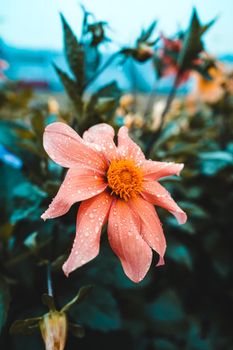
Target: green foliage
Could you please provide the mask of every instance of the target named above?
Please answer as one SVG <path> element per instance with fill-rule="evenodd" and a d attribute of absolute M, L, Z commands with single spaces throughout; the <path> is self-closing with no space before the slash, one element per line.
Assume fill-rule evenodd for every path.
<path fill-rule="evenodd" d="M 37 328 L 38 330 L 38 321 L 42 318 L 38 317 L 36 317 L 34 318 L 26 319 L 22 320 L 18 320 L 13 323 L 10 329 L 10 333 L 13 334 L 23 333 L 24 334 L 29 334 L 33 333 Z"/>
<path fill-rule="evenodd" d="M 186 34 L 185 35 L 183 46 L 178 59 L 178 64 L 180 68 L 182 71 L 186 69 L 189 65 L 191 61 L 198 57 L 198 55 L 203 49 L 203 44 L 201 38 L 202 33 L 203 35 L 203 31 L 201 31 L 201 28 L 197 13 L 195 9 L 194 8 L 189 28 Z"/>
<path fill-rule="evenodd" d="M 100 68 L 101 56 L 99 51 L 99 47 L 103 42 L 108 41 L 105 32 L 106 23 L 99 21 L 90 22 L 90 18 L 94 17 L 82 7 L 84 13 L 83 18 L 82 33 L 80 40 L 78 40 L 74 33 L 62 15 L 61 15 L 64 37 L 64 51 L 68 65 L 73 76 L 71 77 L 54 64 L 55 69 L 67 93 L 73 104 L 75 111 L 75 115 L 72 124 L 81 134 L 89 127 L 94 124 L 109 120 L 110 123 L 116 109 L 120 95 L 120 91 L 115 80 L 102 87 L 91 95 L 88 93 L 89 97 L 87 100 L 84 95 L 91 84 L 108 66 L 117 55 L 115 54 Z"/>
<path fill-rule="evenodd" d="M 81 120 L 82 117 L 82 101 L 81 99 L 79 90 L 75 81 L 71 79 L 68 75 L 55 65 L 54 66 L 54 67 L 60 79 L 63 84 L 68 95 L 72 101 L 73 103 L 78 116 Z"/>
<path fill-rule="evenodd" d="M 140 43 L 144 43 L 151 39 L 151 37 L 154 33 L 155 27 L 156 29 L 157 21 L 153 21 L 150 26 L 146 30 L 142 30 L 142 32 L 138 39 L 137 40 L 138 45 Z"/>
<path fill-rule="evenodd" d="M 68 64 L 69 64 L 70 69 L 74 76 L 76 81 L 77 82 L 76 87 L 78 94 L 82 93 L 85 80 L 85 71 L 84 50 L 83 45 L 79 44 L 79 43 L 73 32 L 63 16 L 64 15 L 61 15 L 61 19 L 63 27 L 64 39 L 64 48 Z"/>
<path fill-rule="evenodd" d="M 175 84 L 178 85 L 187 80 L 188 74 L 191 70 L 197 72 L 207 79 L 211 80 L 211 77 L 208 73 L 209 68 L 214 67 L 214 60 L 210 57 L 204 54 L 203 34 L 215 23 L 217 18 L 214 19 L 205 25 L 201 25 L 197 12 L 195 8 L 194 8 L 188 28 L 185 32 L 179 31 L 176 36 L 169 39 L 162 35 L 162 47 L 153 55 L 153 62 L 158 78 L 162 77 L 168 71 L 172 69 L 176 75 Z"/>
<path fill-rule="evenodd" d="M 104 289 L 98 287 L 93 290 L 92 296 L 95 301 L 94 303 L 83 303 L 79 308 L 79 316 L 82 320 L 83 324 L 93 329 L 105 332 L 108 332 L 114 330 L 118 330 L 120 327 L 120 316 L 116 300 L 114 298 L 110 292 Z"/>
<path fill-rule="evenodd" d="M 40 205 L 42 201 L 46 196 L 47 194 L 34 185 L 33 185 L 28 182 L 15 185 L 12 191 L 12 196 L 10 205 L 15 209 L 10 216 L 10 223 L 14 224 L 24 219 L 34 220 L 38 217 L 36 212 Z"/>
<path fill-rule="evenodd" d="M 153 51 L 154 46 L 156 45 L 159 40 L 158 38 L 156 39 L 152 39 L 154 34 L 155 28 L 156 30 L 157 21 L 153 21 L 149 27 L 145 30 L 143 29 L 140 35 L 136 40 L 135 47 L 131 48 L 132 47 L 128 47 L 122 48 L 121 52 L 125 57 L 126 58 L 130 57 L 139 62 L 143 63 L 147 61 L 153 57 L 154 56 Z"/>
<path fill-rule="evenodd" d="M 92 95 L 86 103 L 84 109 L 84 116 L 85 124 L 86 128 L 91 126 L 96 123 L 101 122 L 108 121 L 109 124 L 112 124 L 112 119 L 117 106 L 120 95 L 120 91 L 115 81 L 112 82 L 102 87 L 100 87 L 98 91 L 92 94 Z"/>
<path fill-rule="evenodd" d="M 0 275 L 0 333 L 5 323 L 7 318 L 8 310 L 10 302 L 10 293 L 8 285 L 6 281 L 3 276 Z"/>
<path fill-rule="evenodd" d="M 83 338 L 85 335 L 85 331 L 83 327 L 82 326 L 70 323 L 69 324 L 69 330 L 72 334 L 75 337 L 79 338 Z"/>
<path fill-rule="evenodd" d="M 83 301 L 91 290 L 91 286 L 83 286 L 79 291 L 76 297 L 69 301 L 59 312 L 56 308 L 54 299 L 52 295 L 43 294 L 42 299 L 43 304 L 47 306 L 49 310 L 49 312 L 39 317 L 35 317 L 27 319 L 18 320 L 13 323 L 10 328 L 10 334 L 23 334 L 28 335 L 40 330 L 46 343 L 50 344 L 51 340 L 55 335 L 56 338 L 57 331 L 60 327 L 60 337 L 63 332 L 64 339 L 60 339 L 60 343 L 65 345 L 66 337 L 66 332 L 67 328 L 75 337 L 80 338 L 84 337 L 85 331 L 83 327 L 78 324 L 70 323 L 66 314 L 69 310 L 75 303 L 79 303 Z M 62 333 L 61 327 L 66 327 Z M 50 264 L 49 266 L 46 262 L 47 268 L 50 268 Z M 52 334 L 48 333 L 52 331 L 50 330 L 53 329 Z M 45 335 L 46 341 L 44 338 Z"/>
<path fill-rule="evenodd" d="M 210 68 L 213 63 L 211 59 L 204 60 L 204 61 L 201 65 L 193 63 L 198 58 L 200 53 L 204 50 L 204 46 L 202 38 L 203 34 L 216 22 L 216 19 L 211 20 L 210 22 L 205 25 L 201 25 L 198 16 L 196 9 L 194 9 L 193 12 L 189 27 L 184 37 L 182 49 L 179 54 L 178 61 L 178 65 L 181 72 L 191 67 L 196 70 L 201 74 L 206 77 L 207 76 L 208 68 Z"/>

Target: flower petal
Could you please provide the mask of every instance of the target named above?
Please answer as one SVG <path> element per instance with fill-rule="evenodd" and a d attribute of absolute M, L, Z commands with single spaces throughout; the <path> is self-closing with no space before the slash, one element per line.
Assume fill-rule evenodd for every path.
<path fill-rule="evenodd" d="M 143 184 L 143 189 L 142 196 L 148 201 L 158 206 L 165 208 L 175 216 L 177 220 L 180 224 L 184 224 L 187 220 L 187 216 L 185 212 L 176 204 L 167 190 L 157 182 L 151 181 L 145 181 Z"/>
<path fill-rule="evenodd" d="M 99 251 L 100 241 L 100 237 L 103 224 L 106 222 L 111 204 L 112 202 L 112 198 L 107 192 L 103 192 L 97 196 L 81 203 L 78 213 L 77 218 L 76 236 L 74 242 L 70 255 L 68 259 L 63 266 L 64 273 L 68 276 L 71 272 L 93 259 L 98 255 Z"/>
<path fill-rule="evenodd" d="M 130 207 L 138 214 L 141 220 L 141 228 L 140 232 L 143 239 L 147 242 L 149 246 L 159 254 L 162 259 L 166 249 L 166 242 L 160 220 L 153 205 L 142 198 L 138 196 L 138 197 L 130 200 L 129 203 Z"/>
<path fill-rule="evenodd" d="M 81 166 L 87 168 L 93 169 L 103 173 L 106 168 L 106 161 L 103 154 L 94 150 L 86 145 L 80 136 L 70 127 L 64 123 L 56 122 L 47 126 L 44 133 L 43 141 L 44 147 L 46 151 L 52 160 L 64 167 Z"/>
<path fill-rule="evenodd" d="M 89 128 L 85 133 L 84 131 L 83 137 L 84 141 L 91 147 L 94 145 L 99 147 L 100 150 L 104 153 L 106 158 L 109 160 L 115 159 L 117 155 L 117 149 L 113 139 L 114 137 L 114 130 L 110 125 L 102 123 L 103 124 L 98 124 Z M 98 147 L 94 147 L 94 149 L 98 149 Z"/>
<path fill-rule="evenodd" d="M 101 135 L 107 135 L 113 139 L 115 134 L 114 129 L 109 124 L 103 123 L 99 123 L 101 124 L 97 124 L 91 127 L 84 133 L 83 138 L 86 141 L 91 142 L 91 138 L 96 134 Z"/>
<path fill-rule="evenodd" d="M 157 267 L 162 266 L 165 264 L 164 258 L 160 256 L 158 263 L 156 265 Z"/>
<path fill-rule="evenodd" d="M 184 164 L 180 164 L 171 162 L 160 162 L 156 161 L 146 160 L 142 165 L 142 170 L 144 175 L 144 179 L 147 180 L 157 180 L 160 178 L 173 175 L 179 175 L 184 166 Z"/>
<path fill-rule="evenodd" d="M 97 173 L 94 170 L 81 168 L 70 168 L 57 194 L 53 200 L 49 207 L 41 217 L 43 220 L 54 218 L 65 214 L 75 202 L 76 202 L 90 198 L 104 191 L 107 185 L 102 177 Z"/>
<path fill-rule="evenodd" d="M 118 150 L 120 155 L 124 158 L 130 159 L 135 161 L 137 165 L 141 165 L 142 163 L 145 159 L 145 157 L 141 149 L 136 143 L 132 141 L 128 134 L 128 128 L 124 126 L 119 129 L 118 136 Z"/>
<path fill-rule="evenodd" d="M 121 261 L 125 273 L 133 282 L 140 282 L 145 276 L 151 264 L 152 258 L 152 251 L 148 244 L 144 241 L 139 232 L 140 228 L 134 214 L 126 202 L 117 199 L 112 205 L 109 216 L 108 233 L 109 241 L 112 248 Z"/>

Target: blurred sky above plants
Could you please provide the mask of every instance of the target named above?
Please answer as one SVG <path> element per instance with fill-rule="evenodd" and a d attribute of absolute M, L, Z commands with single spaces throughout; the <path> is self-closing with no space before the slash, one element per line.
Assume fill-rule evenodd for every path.
<path fill-rule="evenodd" d="M 186 28 L 193 6 L 197 7 L 201 19 L 204 23 L 216 16 L 220 16 L 216 24 L 211 31 L 206 34 L 206 45 L 209 51 L 215 54 L 233 53 L 233 36 L 232 23 L 233 1 L 229 0 L 164 0 L 160 1 L 152 0 L 82 0 L 82 4 L 99 19 L 107 20 L 110 24 L 111 30 L 110 36 L 119 44 L 126 44 L 134 41 L 138 34 L 139 27 L 147 26 L 153 19 L 159 19 L 158 30 L 163 32 L 167 35 L 173 34 L 178 27 Z M 37 48 L 61 49 L 62 45 L 62 35 L 59 14 L 59 10 L 65 15 L 69 23 L 75 28 L 80 28 L 80 22 L 82 17 L 82 13 L 79 6 L 81 2 L 74 0 L 1 0 L 0 15 L 0 35 L 9 45 Z"/>

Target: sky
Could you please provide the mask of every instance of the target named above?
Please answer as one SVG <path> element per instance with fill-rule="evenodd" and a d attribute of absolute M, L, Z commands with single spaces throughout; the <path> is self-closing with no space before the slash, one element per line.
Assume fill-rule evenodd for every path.
<path fill-rule="evenodd" d="M 186 28 L 194 5 L 197 8 L 201 21 L 205 23 L 216 16 L 220 16 L 217 22 L 206 35 L 206 44 L 208 51 L 214 54 L 233 53 L 233 23 L 232 19 L 233 7 L 233 0 L 112 0 L 82 0 L 81 2 L 90 12 L 94 13 L 98 20 L 107 20 L 110 24 L 111 32 L 109 32 L 112 39 L 119 45 L 133 43 L 138 34 L 142 28 L 148 26 L 154 19 L 158 19 L 158 33 L 162 31 L 166 35 L 173 34 L 179 27 Z M 76 33 L 80 31 L 81 15 L 80 2 L 76 0 L 1 0 L 0 15 L 0 35 L 8 44 L 20 47 L 57 49 L 61 49 L 62 45 L 62 34 L 59 16 L 59 12 L 62 12 Z"/>

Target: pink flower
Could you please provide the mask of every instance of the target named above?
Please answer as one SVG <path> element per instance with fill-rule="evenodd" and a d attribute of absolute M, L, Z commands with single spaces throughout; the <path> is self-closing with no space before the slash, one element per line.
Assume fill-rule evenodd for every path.
<path fill-rule="evenodd" d="M 0 80 L 5 80 L 6 78 L 5 73 L 4 75 L 3 71 L 8 69 L 9 65 L 8 64 L 5 60 L 0 59 Z"/>
<path fill-rule="evenodd" d="M 205 63 L 203 58 L 199 57 L 199 55 L 195 58 L 190 59 L 188 66 L 180 71 L 181 67 L 178 65 L 180 54 L 183 48 L 184 42 L 180 39 L 170 39 L 161 34 L 161 37 L 163 45 L 159 51 L 159 57 L 161 61 L 161 75 L 164 77 L 171 75 L 175 75 L 180 74 L 179 79 L 176 86 L 178 86 L 187 82 L 191 75 L 191 71 L 196 69 Z"/>
<path fill-rule="evenodd" d="M 121 127 L 118 133 L 118 146 L 113 142 L 114 132 L 112 127 L 106 124 L 95 125 L 85 132 L 82 139 L 72 128 L 65 124 L 57 122 L 46 127 L 44 135 L 44 148 L 52 160 L 64 167 L 69 168 L 63 183 L 49 207 L 42 216 L 44 220 L 61 216 L 65 214 L 75 202 L 83 201 L 78 209 L 76 235 L 70 256 L 63 266 L 64 273 L 68 276 L 74 270 L 96 257 L 99 251 L 101 231 L 104 224 L 108 221 L 108 236 L 111 247 L 120 260 L 125 273 L 133 282 L 139 282 L 144 278 L 152 262 L 152 249 L 156 251 L 160 257 L 158 265 L 163 264 L 163 259 L 166 248 L 166 243 L 161 224 L 155 209 L 154 205 L 162 207 L 171 212 L 181 225 L 186 222 L 186 215 L 173 200 L 165 188 L 159 184 L 158 179 L 164 177 L 180 173 L 184 165 L 146 160 L 142 150 L 129 138 L 127 127 Z"/>

